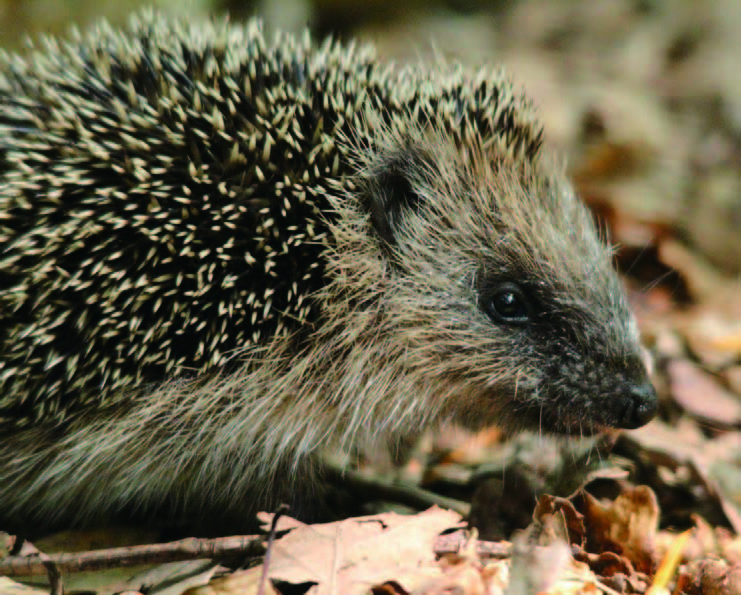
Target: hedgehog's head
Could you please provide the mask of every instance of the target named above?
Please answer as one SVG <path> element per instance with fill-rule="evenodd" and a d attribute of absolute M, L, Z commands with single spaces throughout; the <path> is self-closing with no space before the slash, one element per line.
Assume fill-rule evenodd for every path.
<path fill-rule="evenodd" d="M 648 422 L 656 412 L 656 397 L 647 375 L 636 325 L 607 249 L 599 240 L 592 218 L 558 168 L 539 158 L 525 158 L 504 150 L 502 141 L 485 146 L 471 128 L 454 132 L 411 130 L 384 135 L 384 141 L 366 153 L 356 185 L 367 228 L 378 247 L 377 259 L 383 262 L 383 291 L 378 293 L 383 322 L 378 332 L 397 348 L 405 370 L 419 380 L 420 389 L 436 394 L 440 408 L 451 417 L 472 427 L 494 422 L 559 432 L 589 434 L 609 427 L 636 428 Z"/>

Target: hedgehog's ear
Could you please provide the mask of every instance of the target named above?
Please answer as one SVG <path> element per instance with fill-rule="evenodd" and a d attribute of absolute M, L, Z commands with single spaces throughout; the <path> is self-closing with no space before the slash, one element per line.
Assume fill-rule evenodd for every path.
<path fill-rule="evenodd" d="M 391 246 L 397 243 L 400 224 L 407 215 L 417 210 L 421 201 L 412 179 L 415 171 L 419 171 L 413 162 L 414 156 L 408 155 L 391 159 L 373 169 L 366 180 L 365 206 L 370 216 L 370 222 L 379 238 L 386 244 Z"/>

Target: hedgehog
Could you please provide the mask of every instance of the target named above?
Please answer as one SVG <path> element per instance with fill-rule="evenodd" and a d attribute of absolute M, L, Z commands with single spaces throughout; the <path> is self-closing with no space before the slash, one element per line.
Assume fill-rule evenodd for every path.
<path fill-rule="evenodd" d="M 315 477 L 321 449 L 398 444 L 444 422 L 581 436 L 616 428 L 636 429 L 656 415 L 656 398 L 643 361 L 638 331 L 607 247 L 557 161 L 545 149 L 534 107 L 501 70 L 440 63 L 405 67 L 379 62 L 372 47 L 277 34 L 271 42 L 259 23 L 189 22 L 146 12 L 134 15 L 123 30 L 103 24 L 65 40 L 50 37 L 24 55 L 4 54 L 0 60 L 0 454 L 0 507 L 6 517 L 44 524 L 82 524 L 132 510 L 205 515 L 268 499 Z"/>

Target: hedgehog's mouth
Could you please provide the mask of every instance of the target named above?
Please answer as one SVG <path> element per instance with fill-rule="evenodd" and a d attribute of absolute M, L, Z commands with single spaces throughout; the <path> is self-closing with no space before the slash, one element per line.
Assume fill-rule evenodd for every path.
<path fill-rule="evenodd" d="M 587 437 L 606 432 L 616 429 L 613 426 L 600 420 L 587 418 L 580 412 L 571 407 L 558 407 L 536 406 L 524 411 L 520 411 L 517 416 L 523 427 L 529 430 L 563 436 L 582 437 Z"/>
<path fill-rule="evenodd" d="M 638 428 L 648 423 L 656 415 L 658 403 L 653 387 L 646 378 L 644 382 L 629 385 L 626 389 L 588 401 L 576 401 L 563 396 L 544 400 L 537 404 L 518 414 L 524 425 L 534 429 L 560 435 L 581 436 L 589 436 L 610 431 L 623 429 L 628 430 Z"/>
<path fill-rule="evenodd" d="M 602 423 L 591 421 L 588 423 L 582 420 L 567 419 L 556 425 L 553 432 L 555 434 L 576 437 L 590 437 L 599 434 L 614 431 L 613 427 Z"/>

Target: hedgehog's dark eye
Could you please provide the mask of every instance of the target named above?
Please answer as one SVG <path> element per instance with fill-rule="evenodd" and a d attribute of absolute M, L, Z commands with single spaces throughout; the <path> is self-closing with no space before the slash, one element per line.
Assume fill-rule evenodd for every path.
<path fill-rule="evenodd" d="M 507 283 L 496 288 L 491 294 L 485 305 L 487 312 L 492 319 L 496 322 L 508 324 L 520 324 L 528 322 L 530 318 L 530 311 L 528 302 L 525 296 L 518 286 L 511 283 Z"/>

